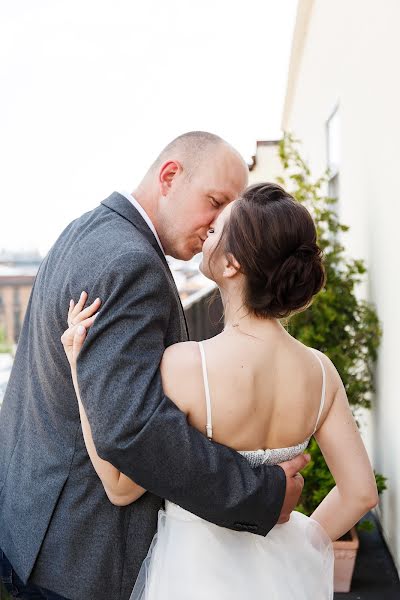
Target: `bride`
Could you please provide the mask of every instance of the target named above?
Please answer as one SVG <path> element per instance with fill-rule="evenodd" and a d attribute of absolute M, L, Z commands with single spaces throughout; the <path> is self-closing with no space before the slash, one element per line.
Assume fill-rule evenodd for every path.
<path fill-rule="evenodd" d="M 210 439 L 236 449 L 255 467 L 263 463 L 278 464 L 303 452 L 314 434 L 337 484 L 309 518 L 295 511 L 287 523 L 276 525 L 266 537 L 216 526 L 166 500 L 164 509 L 159 512 L 158 529 L 131 595 L 131 600 L 262 600 L 325 600 L 333 598 L 333 555 L 332 542 L 348 531 L 377 501 L 377 490 L 371 466 L 350 409 L 342 382 L 333 364 L 325 355 L 304 345 L 292 337 L 281 324 L 280 319 L 307 308 L 324 283 L 324 272 L 314 224 L 309 212 L 278 185 L 266 183 L 253 186 L 219 215 L 204 244 L 201 271 L 219 286 L 224 307 L 225 326 L 222 333 L 204 342 L 184 342 L 166 348 L 161 365 L 164 391 L 187 416 L 190 423 Z M 76 306 L 71 300 L 69 318 L 76 324 L 64 333 L 62 341 L 71 366 L 88 453 L 111 502 L 122 506 L 133 502 L 146 491 L 97 455 L 79 392 L 76 374 L 76 361 L 88 330 L 98 313 L 100 300 L 84 309 L 87 295 L 83 294 Z M 213 492 L 210 488 L 208 501 L 213 502 Z"/>

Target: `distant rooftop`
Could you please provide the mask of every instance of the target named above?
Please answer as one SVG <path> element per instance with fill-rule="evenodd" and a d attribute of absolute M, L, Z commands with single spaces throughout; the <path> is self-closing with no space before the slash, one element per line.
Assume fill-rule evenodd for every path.
<path fill-rule="evenodd" d="M 0 277 L 5 277 L 10 278 L 28 276 L 36 276 L 38 269 L 39 265 L 35 266 L 31 265 L 11 266 L 4 265 L 0 263 Z"/>
<path fill-rule="evenodd" d="M 8 251 L 3 248 L 0 252 L 0 277 L 4 278 L 27 277 L 36 276 L 40 264 L 42 260 L 42 257 L 38 251 Z"/>

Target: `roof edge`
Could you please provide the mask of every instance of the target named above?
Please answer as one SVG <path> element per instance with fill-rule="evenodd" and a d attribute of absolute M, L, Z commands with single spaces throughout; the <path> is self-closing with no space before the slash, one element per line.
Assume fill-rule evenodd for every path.
<path fill-rule="evenodd" d="M 286 92 L 282 117 L 282 128 L 284 132 L 287 128 L 289 119 L 289 115 L 292 107 L 293 101 L 299 70 L 304 49 L 305 41 L 315 0 L 299 0 L 298 4 L 294 31 L 292 41 L 291 51 L 288 74 Z"/>

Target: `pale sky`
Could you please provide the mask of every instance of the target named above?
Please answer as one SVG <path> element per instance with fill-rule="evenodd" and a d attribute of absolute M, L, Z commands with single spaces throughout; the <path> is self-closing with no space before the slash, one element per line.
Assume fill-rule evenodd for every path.
<path fill-rule="evenodd" d="M 279 138 L 291 43 L 297 0 L 67 0 L 0 0 L 0 249 L 37 249 L 44 254 L 67 224 L 82 213 L 95 207 L 115 189 L 133 189 L 159 151 L 173 138 L 186 131 L 201 129 L 216 133 L 231 142 L 249 162 L 257 140 Z"/>

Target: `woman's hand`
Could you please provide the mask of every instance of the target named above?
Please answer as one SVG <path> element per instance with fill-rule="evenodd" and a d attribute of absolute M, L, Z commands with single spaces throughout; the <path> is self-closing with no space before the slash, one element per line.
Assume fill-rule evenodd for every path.
<path fill-rule="evenodd" d="M 72 379 L 79 408 L 79 414 L 81 422 L 83 435 L 87 451 L 94 468 L 102 482 L 106 493 L 111 502 L 118 506 L 124 506 L 133 502 L 144 494 L 146 490 L 131 480 L 110 463 L 99 457 L 94 443 L 90 424 L 81 398 L 77 376 L 76 362 L 88 330 L 93 324 L 102 301 L 98 297 L 88 308 L 84 308 L 88 296 L 87 292 L 82 292 L 77 305 L 71 299 L 68 314 L 68 329 L 60 336 L 71 368 Z"/>
<path fill-rule="evenodd" d="M 87 292 L 83 291 L 77 304 L 71 298 L 68 313 L 68 328 L 61 337 L 61 341 L 71 367 L 75 366 L 80 351 L 87 334 L 87 330 L 93 325 L 94 321 L 98 314 L 98 310 L 101 304 L 99 297 L 90 305 L 86 308 L 84 308 L 88 296 Z"/>

